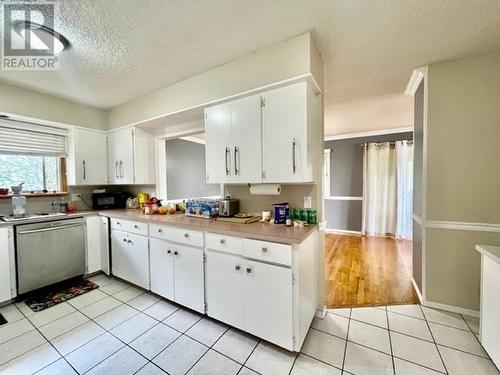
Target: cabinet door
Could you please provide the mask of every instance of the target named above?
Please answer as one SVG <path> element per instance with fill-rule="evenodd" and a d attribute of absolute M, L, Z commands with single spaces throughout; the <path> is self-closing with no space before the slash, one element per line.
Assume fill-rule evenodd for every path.
<path fill-rule="evenodd" d="M 252 183 L 258 183 L 262 182 L 262 160 L 261 117 L 261 95 L 257 95 L 237 100 L 231 103 L 231 118 L 232 140 L 231 145 L 232 159 L 231 182 Z"/>
<path fill-rule="evenodd" d="M 110 275 L 111 270 L 110 269 L 110 255 L 109 232 L 109 219 L 106 217 L 99 217 L 100 221 L 99 226 L 100 224 L 100 239 L 101 261 L 101 269 L 105 274 Z"/>
<path fill-rule="evenodd" d="M 245 280 L 243 260 L 241 257 L 233 255 L 215 252 L 207 250 L 206 273 L 207 313 L 209 316 L 233 326 L 244 329 L 244 282 Z"/>
<path fill-rule="evenodd" d="M 12 227 L 2 227 L 0 230 L 0 302 L 8 301 L 15 296 L 15 282 L 13 262 L 14 251 L 13 246 L 12 231 Z"/>
<path fill-rule="evenodd" d="M 75 150 L 75 175 L 76 179 L 75 183 L 79 185 L 89 185 L 106 184 L 108 181 L 106 136 L 104 133 L 85 129 L 76 128 L 74 134 Z"/>
<path fill-rule="evenodd" d="M 112 233 L 112 273 L 121 278 L 148 290 L 149 288 L 149 259 L 148 238 L 113 230 Z"/>
<path fill-rule="evenodd" d="M 110 158 L 109 169 L 110 180 L 116 184 L 134 184 L 134 151 L 133 147 L 134 143 L 133 138 L 133 128 L 126 128 L 126 129 L 115 131 L 108 134 L 108 146 Z"/>
<path fill-rule="evenodd" d="M 270 183 L 302 182 L 302 170 L 306 167 L 307 159 L 307 84 L 303 82 L 263 93 L 264 105 L 262 112 L 263 136 L 263 148 L 264 182 Z"/>
<path fill-rule="evenodd" d="M 245 330 L 253 334 L 266 340 L 293 351 L 293 320 L 292 316 L 293 312 L 292 299 L 292 273 L 291 269 L 253 261 L 246 261 L 245 270 L 245 283 L 244 292 L 241 297 L 244 301 L 245 317 Z"/>
<path fill-rule="evenodd" d="M 174 258 L 172 245 L 165 241 L 154 239 L 150 239 L 150 263 L 151 285 L 151 291 L 168 299 L 174 300 Z"/>
<path fill-rule="evenodd" d="M 85 218 L 86 238 L 86 274 L 93 273 L 102 270 L 101 261 L 101 217 L 97 216 L 93 216 Z"/>
<path fill-rule="evenodd" d="M 176 245 L 171 245 L 174 252 L 174 270 L 175 302 L 199 312 L 204 313 L 204 272 L 203 249 L 192 247 Z"/>
<path fill-rule="evenodd" d="M 134 140 L 134 159 L 133 163 L 134 169 L 133 171 L 134 175 L 134 184 L 155 184 L 155 146 L 152 136 L 140 129 L 134 128 L 133 134 Z"/>
<path fill-rule="evenodd" d="M 205 151 L 207 183 L 222 183 L 229 182 L 233 171 L 232 165 L 231 138 L 231 105 L 228 103 L 205 109 L 205 132 L 206 136 Z"/>

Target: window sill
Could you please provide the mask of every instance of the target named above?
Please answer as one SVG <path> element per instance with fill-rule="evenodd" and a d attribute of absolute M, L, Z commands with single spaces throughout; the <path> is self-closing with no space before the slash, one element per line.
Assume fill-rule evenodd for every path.
<path fill-rule="evenodd" d="M 68 194 L 68 192 L 58 192 L 46 193 L 40 192 L 42 193 L 25 193 L 19 194 L 28 198 L 35 198 L 52 197 L 63 196 Z M 15 194 L 8 194 L 6 195 L 0 195 L 0 200 L 2 199 L 6 199 L 13 198 L 11 197 Z"/>

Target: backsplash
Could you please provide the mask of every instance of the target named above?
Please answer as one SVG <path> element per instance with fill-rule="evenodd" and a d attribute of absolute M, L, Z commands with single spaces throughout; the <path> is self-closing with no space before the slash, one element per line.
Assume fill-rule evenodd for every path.
<path fill-rule="evenodd" d="M 78 210 L 86 210 L 91 209 L 83 202 L 86 202 L 90 207 L 92 203 L 92 191 L 95 189 L 99 189 L 103 188 L 109 191 L 125 191 L 134 194 L 141 192 L 146 192 L 150 194 L 155 191 L 155 185 L 134 185 L 110 186 L 79 186 L 69 187 L 69 194 L 61 196 L 27 198 L 27 212 L 31 214 L 45 212 L 52 212 L 51 204 L 54 200 L 58 200 L 63 198 L 67 201 L 71 200 L 71 193 L 80 194 L 82 199 L 76 202 L 77 204 Z M 8 215 L 12 213 L 11 199 L 0 199 L 0 215 Z"/>
<path fill-rule="evenodd" d="M 274 203 L 289 202 L 290 206 L 300 208 L 304 206 L 304 196 L 312 196 L 312 207 L 318 209 L 318 204 L 315 200 L 316 185 L 312 184 L 305 184 L 303 185 L 281 185 L 281 195 L 252 195 L 249 191 L 248 185 L 225 185 L 225 194 L 230 194 L 232 198 L 239 199 L 240 212 L 251 214 L 260 214 L 262 210 L 271 210 Z"/>

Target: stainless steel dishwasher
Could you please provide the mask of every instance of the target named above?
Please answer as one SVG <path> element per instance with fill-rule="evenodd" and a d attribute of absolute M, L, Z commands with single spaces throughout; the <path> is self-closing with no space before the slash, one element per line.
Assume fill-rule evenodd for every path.
<path fill-rule="evenodd" d="M 85 266 L 85 246 L 84 223 L 83 218 L 60 220 L 21 225 L 16 225 L 16 253 L 18 294 L 22 294 L 62 281 L 84 274 Z"/>

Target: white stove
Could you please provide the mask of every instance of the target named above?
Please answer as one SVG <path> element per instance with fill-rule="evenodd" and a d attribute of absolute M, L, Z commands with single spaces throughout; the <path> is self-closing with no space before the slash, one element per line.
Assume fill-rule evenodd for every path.
<path fill-rule="evenodd" d="M 67 214 L 63 213 L 58 212 L 54 213 L 41 213 L 29 214 L 17 216 L 12 215 L 6 216 L 1 216 L 0 219 L 1 220 L 5 222 L 13 222 L 25 220 L 30 219 L 44 218 L 51 217 L 64 216 Z"/>

